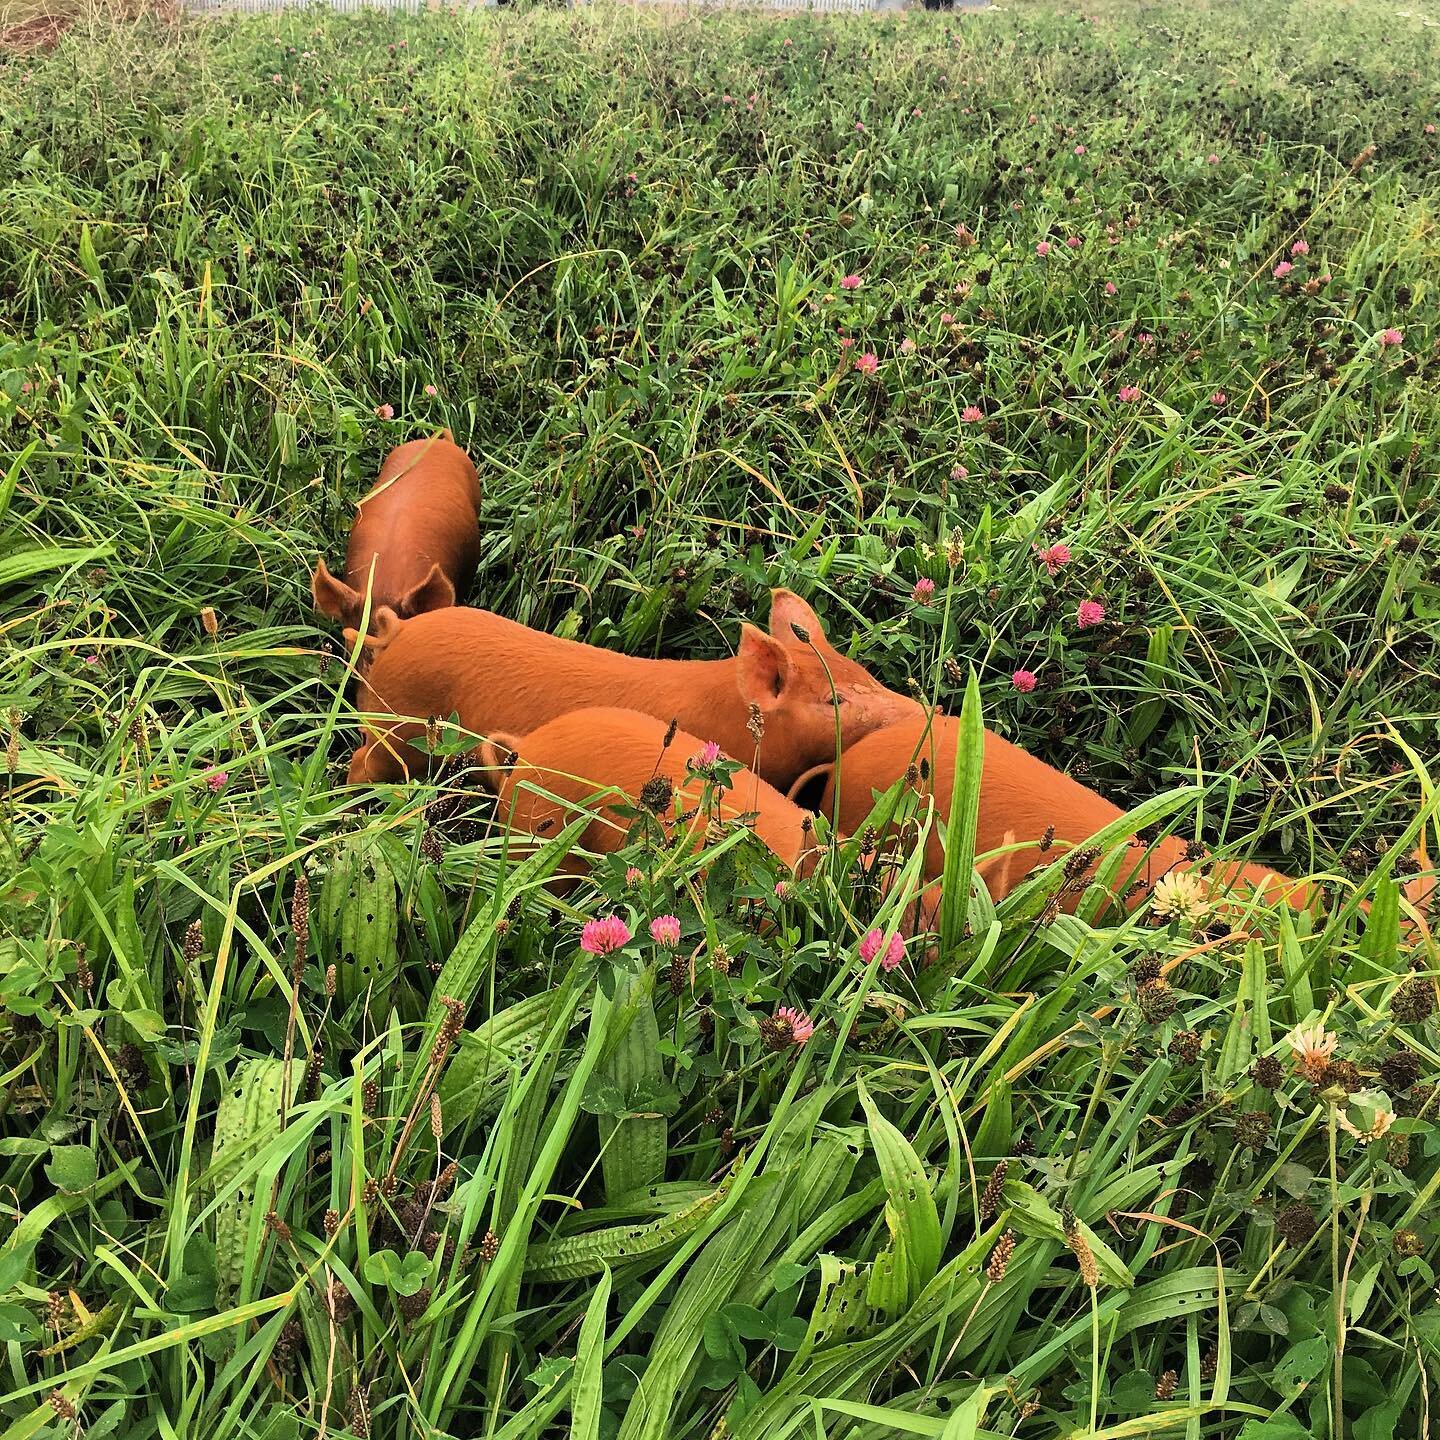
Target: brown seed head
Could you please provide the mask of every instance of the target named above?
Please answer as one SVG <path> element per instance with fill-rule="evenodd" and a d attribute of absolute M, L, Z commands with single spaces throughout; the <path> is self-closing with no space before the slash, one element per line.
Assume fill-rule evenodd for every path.
<path fill-rule="evenodd" d="M 182 945 L 182 955 L 187 966 L 195 963 L 200 957 L 204 950 L 204 939 L 202 923 L 198 919 L 191 922 L 187 927 Z"/>
<path fill-rule="evenodd" d="M 1098 1286 L 1099 1273 L 1092 1251 L 1073 1211 L 1067 1205 L 1062 1216 L 1065 1243 L 1075 1256 L 1083 1283 L 1092 1290 Z"/>
<path fill-rule="evenodd" d="M 674 791 L 672 782 L 667 776 L 658 774 L 646 781 L 640 792 L 639 801 L 643 808 L 657 815 L 668 810 L 672 803 Z"/>
<path fill-rule="evenodd" d="M 1318 1221 L 1312 1209 L 1305 1203 L 1296 1201 L 1281 1209 L 1276 1216 L 1276 1231 L 1293 1248 L 1299 1248 L 1309 1241 L 1318 1229 Z"/>
<path fill-rule="evenodd" d="M 1396 1230 L 1392 1237 L 1392 1247 L 1396 1257 L 1409 1258 L 1422 1255 L 1426 1248 L 1424 1238 L 1413 1229 L 1403 1228 Z"/>
<path fill-rule="evenodd" d="M 755 744 L 759 745 L 763 738 L 765 730 L 765 722 L 763 713 L 757 703 L 751 702 L 749 706 L 746 726 L 747 730 Z"/>
<path fill-rule="evenodd" d="M 987 1282 L 992 1285 L 999 1285 L 1003 1280 L 1016 1243 L 1013 1232 L 1007 1229 L 1000 1238 L 992 1252 L 986 1268 Z"/>
<path fill-rule="evenodd" d="M 1165 979 L 1161 978 L 1147 982 L 1138 987 L 1136 997 L 1142 1016 L 1149 1024 L 1160 1024 L 1174 1013 L 1177 1003 L 1173 991 Z"/>
<path fill-rule="evenodd" d="M 291 1371 L 304 1338 L 303 1325 L 298 1320 L 292 1319 L 283 1326 L 276 1338 L 272 1357 L 277 1368 L 283 1372 Z"/>
<path fill-rule="evenodd" d="M 344 1323 L 355 1311 L 355 1301 L 348 1289 L 338 1280 L 332 1280 L 327 1288 L 325 1300 L 327 1310 L 337 1324 Z"/>
<path fill-rule="evenodd" d="M 1399 1095 L 1410 1089 L 1419 1079 L 1423 1062 L 1416 1053 L 1408 1049 L 1401 1049 L 1386 1057 L 1379 1065 L 1379 1076 L 1383 1087 L 1388 1093 Z"/>
<path fill-rule="evenodd" d="M 982 1225 L 988 1224 L 998 1211 L 1009 1166 L 1009 1159 L 1001 1159 L 993 1169 L 981 1196 L 980 1205 L 980 1220 Z"/>
<path fill-rule="evenodd" d="M 368 1394 L 368 1387 L 357 1385 L 351 1389 L 349 1404 L 348 1425 L 357 1440 L 369 1440 L 371 1432 L 371 1421 Z"/>
<path fill-rule="evenodd" d="M 1272 1122 L 1271 1117 L 1264 1112 L 1257 1111 L 1244 1113 L 1237 1117 L 1235 1123 L 1235 1137 L 1238 1143 L 1253 1152 L 1257 1152 L 1264 1148 L 1270 1134 Z"/>
<path fill-rule="evenodd" d="M 310 931 L 309 917 L 310 913 L 309 878 L 302 868 L 296 877 L 291 906 L 291 925 L 294 944 L 294 971 L 297 979 L 308 955 Z"/>
<path fill-rule="evenodd" d="M 431 1063 L 438 1066 L 448 1055 L 449 1051 L 462 1031 L 465 1008 L 462 1002 L 452 997 L 443 996 L 440 1002 L 447 1012 L 438 1032 L 434 1054 Z"/>
<path fill-rule="evenodd" d="M 1199 1057 L 1201 1049 L 1201 1036 L 1197 1031 L 1185 1030 L 1176 1033 L 1172 1038 L 1167 1051 L 1181 1064 L 1194 1064 Z"/>
<path fill-rule="evenodd" d="M 323 1070 L 325 1055 L 325 1044 L 323 1035 L 318 1034 L 310 1050 L 305 1071 L 305 1098 L 307 1103 L 315 1101 L 319 1097 L 323 1076 Z"/>
<path fill-rule="evenodd" d="M 1423 1024 L 1435 1011 L 1435 989 L 1433 980 L 1417 976 L 1403 982 L 1392 995 L 1390 1009 L 1396 1023 L 1411 1025 Z"/>
<path fill-rule="evenodd" d="M 1137 986 L 1162 978 L 1162 963 L 1158 955 L 1148 952 L 1139 956 L 1130 966 L 1130 974 Z"/>

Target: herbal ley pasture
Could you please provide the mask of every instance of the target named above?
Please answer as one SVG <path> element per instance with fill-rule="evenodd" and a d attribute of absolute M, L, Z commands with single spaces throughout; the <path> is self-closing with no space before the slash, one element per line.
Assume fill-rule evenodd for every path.
<path fill-rule="evenodd" d="M 1253 3 L 819 20 L 555 12 L 77 25 L 52 54 L 0 57 L 0 674 L 5 712 L 0 1318 L 4 1435 L 657 1437 L 1174 1435 L 1276 1440 L 1429 1435 L 1437 1369 L 1435 952 L 1396 897 L 1425 826 L 1435 836 L 1440 45 L 1433 19 L 1376 5 Z M 485 497 L 476 602 L 530 625 L 641 655 L 721 656 L 780 584 L 810 599 L 835 642 L 893 687 L 916 691 L 988 724 L 1170 833 L 1325 884 L 1324 913 L 1173 911 L 1054 916 L 1045 879 L 1000 904 L 963 900 L 932 964 L 862 945 L 880 899 L 855 879 L 865 835 L 777 895 L 774 861 L 732 833 L 683 863 L 644 839 L 562 900 L 542 888 L 568 835 L 524 859 L 482 805 L 444 781 L 359 799 L 340 784 L 355 733 L 339 639 L 310 613 L 309 566 L 339 560 L 355 503 L 392 445 L 446 425 L 476 460 Z"/>

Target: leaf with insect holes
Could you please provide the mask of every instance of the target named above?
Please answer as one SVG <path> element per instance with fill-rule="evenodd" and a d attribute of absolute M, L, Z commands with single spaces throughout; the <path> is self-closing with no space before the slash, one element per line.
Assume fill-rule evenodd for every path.
<path fill-rule="evenodd" d="M 397 970 L 398 903 L 396 878 L 378 836 L 364 831 L 349 836 L 336 850 L 321 889 L 316 915 L 316 938 L 327 960 L 335 964 L 337 995 L 342 1004 L 365 1002 L 373 1014 L 384 1010 Z"/>
<path fill-rule="evenodd" d="M 859 1095 L 866 1114 L 871 1140 L 887 1195 L 886 1218 L 897 1256 L 904 1262 L 906 1292 L 913 1298 L 928 1283 L 938 1267 L 941 1250 L 940 1222 L 929 1177 L 920 1159 L 900 1131 L 880 1113 L 863 1082 L 858 1082 Z"/>
<path fill-rule="evenodd" d="M 1292 1346 L 1275 1365 L 1271 1373 L 1270 1383 L 1279 1394 L 1287 1396 L 1303 1385 L 1316 1379 L 1325 1369 L 1331 1358 L 1330 1342 L 1324 1335 L 1318 1335 Z"/>

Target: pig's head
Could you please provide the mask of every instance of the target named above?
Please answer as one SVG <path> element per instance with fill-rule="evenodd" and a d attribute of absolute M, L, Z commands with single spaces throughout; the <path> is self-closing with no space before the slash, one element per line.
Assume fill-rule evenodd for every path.
<path fill-rule="evenodd" d="M 372 615 L 384 605 L 402 619 L 433 610 L 452 607 L 457 599 L 454 584 L 436 562 L 421 578 L 407 585 L 403 583 L 394 597 L 385 593 L 386 587 L 376 586 L 372 597 Z M 365 593 L 334 577 L 320 558 L 312 574 L 312 596 L 317 609 L 346 627 L 357 628 L 364 610 Z"/>
<path fill-rule="evenodd" d="M 837 729 L 842 747 L 877 729 L 920 714 L 919 702 L 887 689 L 863 668 L 829 645 L 814 609 L 788 590 L 774 590 L 769 635 L 751 626 L 743 626 L 738 656 L 738 682 L 742 698 L 760 709 L 765 727 L 759 750 L 759 771 L 765 779 L 784 787 L 809 767 L 835 755 Z"/>

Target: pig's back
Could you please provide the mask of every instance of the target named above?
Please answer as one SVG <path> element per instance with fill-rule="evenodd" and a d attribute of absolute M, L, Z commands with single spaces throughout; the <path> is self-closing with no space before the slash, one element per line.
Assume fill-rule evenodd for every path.
<path fill-rule="evenodd" d="M 374 562 L 376 604 L 394 603 L 438 563 L 460 592 L 472 580 L 479 556 L 478 513 L 481 499 L 478 476 L 467 455 L 452 443 L 439 439 L 408 442 L 390 453 L 372 490 L 360 501 L 347 555 L 346 583 L 362 591 Z"/>
<path fill-rule="evenodd" d="M 702 801 L 705 781 L 690 769 L 689 761 L 700 753 L 705 741 L 678 728 L 666 746 L 669 724 L 639 712 L 605 706 L 571 711 L 551 721 L 517 742 L 522 762 L 503 791 L 507 799 L 522 779 L 538 785 L 577 807 L 601 791 L 613 787 L 625 797 L 605 804 L 606 819 L 594 821 L 585 836 L 588 848 L 607 851 L 621 848 L 630 820 L 618 815 L 617 805 L 637 805 L 648 782 L 662 776 L 681 797 L 681 812 L 693 811 Z M 732 775 L 732 788 L 719 797 L 719 814 L 728 821 L 742 814 L 756 814 L 755 831 L 772 850 L 793 864 L 806 812 L 744 766 Z M 704 816 L 696 816 L 688 825 L 693 835 L 703 834 Z M 674 805 L 666 805 L 661 813 L 673 816 Z"/>

